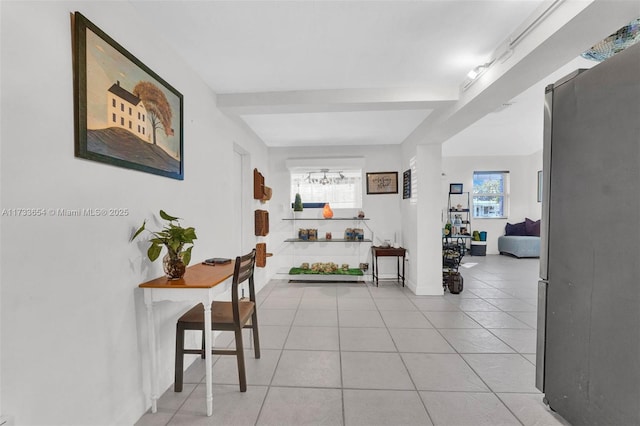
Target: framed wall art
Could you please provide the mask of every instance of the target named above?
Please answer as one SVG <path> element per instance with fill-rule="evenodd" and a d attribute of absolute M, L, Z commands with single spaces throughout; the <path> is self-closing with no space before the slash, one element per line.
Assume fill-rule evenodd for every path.
<path fill-rule="evenodd" d="M 73 33 L 75 136 L 75 153 L 77 157 L 182 180 L 184 176 L 183 149 L 183 96 L 174 88 L 81 14 L 76 12 L 72 17 Z"/>
<path fill-rule="evenodd" d="M 463 184 L 461 183 L 451 183 L 450 185 L 449 194 L 462 194 L 463 192 Z"/>
<path fill-rule="evenodd" d="M 411 198 L 411 169 L 409 169 L 404 172 L 403 173 L 403 199 L 407 199 Z"/>
<path fill-rule="evenodd" d="M 374 173 L 366 173 L 366 186 L 367 194 L 398 194 L 398 172 L 376 172 Z"/>

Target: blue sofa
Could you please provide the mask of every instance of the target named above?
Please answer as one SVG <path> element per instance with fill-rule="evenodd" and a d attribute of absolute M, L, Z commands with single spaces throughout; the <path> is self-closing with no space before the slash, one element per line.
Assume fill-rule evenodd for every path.
<path fill-rule="evenodd" d="M 518 258 L 533 257 L 540 257 L 540 237 L 536 236 L 515 236 L 511 235 L 509 236 L 500 236 L 498 239 L 498 249 L 501 254 L 507 254 L 512 255 Z"/>

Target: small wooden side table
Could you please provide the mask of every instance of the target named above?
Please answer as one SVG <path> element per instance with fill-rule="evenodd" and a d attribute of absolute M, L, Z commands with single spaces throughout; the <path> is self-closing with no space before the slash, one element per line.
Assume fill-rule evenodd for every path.
<path fill-rule="evenodd" d="M 148 339 L 150 362 L 150 389 L 151 409 L 152 413 L 157 413 L 157 401 L 159 397 L 158 376 L 156 333 L 156 325 L 153 308 L 154 302 L 167 301 L 202 303 L 204 307 L 204 330 L 211 330 L 211 308 L 214 296 L 224 293 L 231 287 L 231 278 L 234 272 L 235 262 L 213 266 L 198 264 L 188 267 L 183 278 L 175 280 L 170 280 L 165 276 L 140 284 L 139 287 L 143 289 L 144 299 L 147 310 Z M 212 343 L 211 333 L 204 332 L 205 376 L 207 416 L 211 416 L 213 412 L 212 359 L 211 353 Z"/>
<path fill-rule="evenodd" d="M 406 249 L 401 247 L 400 248 L 372 246 L 372 278 L 378 287 L 379 283 L 379 268 L 377 264 L 377 257 L 397 257 L 397 281 L 402 283 L 403 288 L 405 284 L 405 261 Z M 400 258 L 402 258 L 402 275 L 400 272 Z"/>

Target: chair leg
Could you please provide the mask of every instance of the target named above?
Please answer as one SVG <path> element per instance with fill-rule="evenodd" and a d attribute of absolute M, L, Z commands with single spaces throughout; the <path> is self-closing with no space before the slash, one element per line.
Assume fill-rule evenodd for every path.
<path fill-rule="evenodd" d="M 235 341 L 237 362 L 239 379 L 240 389 L 241 392 L 246 392 L 247 388 L 246 379 L 246 375 L 244 357 L 242 327 L 240 327 L 235 329 Z"/>
<path fill-rule="evenodd" d="M 182 392 L 183 386 L 183 373 L 184 363 L 183 361 L 184 355 L 183 351 L 184 347 L 184 329 L 177 323 L 176 330 L 176 338 L 175 361 L 174 384 L 174 392 Z"/>
<path fill-rule="evenodd" d="M 255 358 L 258 359 L 260 358 L 260 347 L 258 329 L 257 314 L 254 309 L 251 320 L 252 324 L 252 332 L 253 336 L 254 348 Z"/>

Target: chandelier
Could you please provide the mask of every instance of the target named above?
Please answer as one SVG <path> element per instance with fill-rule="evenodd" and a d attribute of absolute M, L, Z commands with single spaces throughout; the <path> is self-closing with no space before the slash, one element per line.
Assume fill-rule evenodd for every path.
<path fill-rule="evenodd" d="M 640 41 L 640 18 L 638 18 L 601 41 L 596 44 L 586 51 L 581 54 L 582 58 L 598 61 L 603 61 L 616 54 L 639 41 Z"/>
<path fill-rule="evenodd" d="M 345 177 L 342 171 L 332 171 L 328 169 L 320 169 L 322 170 L 309 172 L 305 180 L 305 181 L 312 184 L 319 184 L 324 185 L 331 184 L 335 184 L 344 182 Z M 329 174 L 329 176 L 326 175 Z"/>

